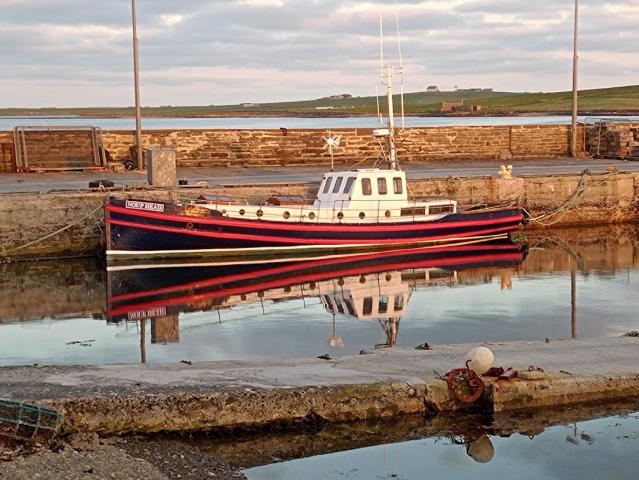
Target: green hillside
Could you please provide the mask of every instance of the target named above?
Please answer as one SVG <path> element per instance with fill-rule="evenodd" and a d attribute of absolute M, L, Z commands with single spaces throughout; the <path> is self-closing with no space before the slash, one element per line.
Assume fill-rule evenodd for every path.
<path fill-rule="evenodd" d="M 535 112 L 539 113 L 550 112 L 569 112 L 572 108 L 572 92 L 567 92 L 514 94 L 495 98 L 481 98 L 476 100 L 487 111 L 497 113 L 520 112 Z M 579 110 L 593 112 L 597 111 L 616 112 L 639 112 L 639 85 L 579 91 Z"/>
<path fill-rule="evenodd" d="M 465 105 L 481 105 L 482 114 L 565 113 L 571 111 L 572 92 L 533 93 L 493 92 L 482 90 L 461 90 L 452 92 L 414 92 L 405 94 L 405 112 L 409 115 L 430 115 L 439 113 L 442 100 L 464 100 Z M 377 109 L 375 96 L 340 99 L 324 99 L 271 103 L 210 106 L 177 106 L 147 107 L 143 108 L 143 116 L 152 117 L 260 116 L 272 115 L 293 116 L 342 116 L 375 114 Z M 579 91 L 579 112 L 599 112 L 634 113 L 639 112 L 639 85 L 589 90 Z M 0 109 L 0 114 L 5 116 L 46 115 L 56 116 L 73 115 L 92 117 L 113 117 L 132 116 L 134 112 L 133 108 L 82 108 Z M 385 111 L 385 98 L 380 97 L 380 107 Z M 399 94 L 394 99 L 397 111 L 399 111 Z"/>

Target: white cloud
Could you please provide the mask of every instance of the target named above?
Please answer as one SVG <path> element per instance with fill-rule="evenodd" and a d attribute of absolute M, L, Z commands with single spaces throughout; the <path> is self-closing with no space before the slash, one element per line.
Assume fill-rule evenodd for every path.
<path fill-rule="evenodd" d="M 182 22 L 184 20 L 184 16 L 179 14 L 162 14 L 160 17 L 161 23 L 166 26 L 172 26 Z"/>
<path fill-rule="evenodd" d="M 143 104 L 214 104 L 318 97 L 333 93 L 373 94 L 378 67 L 378 16 L 381 3 L 386 13 L 387 59 L 392 59 L 396 51 L 394 10 L 399 11 L 407 90 L 416 90 L 424 84 L 494 87 L 501 90 L 560 90 L 570 88 L 573 0 L 538 0 L 529 3 L 518 0 L 400 0 L 368 1 L 320 0 L 137 0 Z M 0 106 L 127 104 L 131 89 L 130 0 L 0 0 L 3 14 L 0 18 L 0 82 Z M 639 83 L 639 28 L 639 0 L 598 1 L 581 0 L 580 32 L 581 82 L 582 88 Z"/>

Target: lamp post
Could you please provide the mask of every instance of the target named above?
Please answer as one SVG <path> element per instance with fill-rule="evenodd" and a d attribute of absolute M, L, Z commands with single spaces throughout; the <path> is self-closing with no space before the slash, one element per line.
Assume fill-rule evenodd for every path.
<path fill-rule="evenodd" d="M 571 139 L 571 154 L 573 158 L 577 158 L 577 123 L 578 101 L 577 81 L 578 77 L 578 4 L 578 0 L 575 0 L 574 15 L 574 25 L 573 73 L 572 98 L 572 116 Z"/>
<path fill-rule="evenodd" d="M 141 140 L 141 110 L 140 103 L 139 80 L 139 69 L 138 46 L 136 18 L 136 5 L 135 0 L 131 0 L 132 14 L 132 31 L 134 78 L 135 100 L 136 132 L 136 153 L 138 170 L 144 169 Z"/>

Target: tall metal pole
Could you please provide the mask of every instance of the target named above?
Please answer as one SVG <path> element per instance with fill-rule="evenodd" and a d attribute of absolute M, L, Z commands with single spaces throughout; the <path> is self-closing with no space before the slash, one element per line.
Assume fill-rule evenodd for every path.
<path fill-rule="evenodd" d="M 141 363 L 144 364 L 146 363 L 146 337 L 145 333 L 146 327 L 146 319 L 142 319 L 140 322 L 140 345 Z"/>
<path fill-rule="evenodd" d="M 135 0 L 131 0 L 132 12 L 132 32 L 134 71 L 135 104 L 136 126 L 136 153 L 138 169 L 140 170 L 144 169 L 143 161 L 141 135 L 141 111 L 140 102 L 139 79 L 139 67 L 138 44 L 136 20 L 136 5 Z"/>
<path fill-rule="evenodd" d="M 577 158 L 577 123 L 578 101 L 578 93 L 577 89 L 578 77 L 578 0 L 575 0 L 574 25 L 574 35 L 573 66 L 572 107 L 572 117 L 571 140 L 571 154 L 573 158 Z"/>

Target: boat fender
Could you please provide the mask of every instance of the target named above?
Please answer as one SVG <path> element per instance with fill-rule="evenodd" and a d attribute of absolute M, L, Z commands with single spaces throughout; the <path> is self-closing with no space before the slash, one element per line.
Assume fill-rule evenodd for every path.
<path fill-rule="evenodd" d="M 490 369 L 494 361 L 494 356 L 492 350 L 482 346 L 481 347 L 477 347 L 468 352 L 464 358 L 463 363 L 474 370 L 481 373 L 486 372 Z"/>

